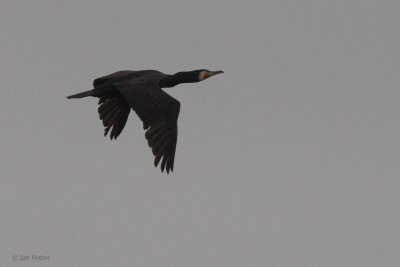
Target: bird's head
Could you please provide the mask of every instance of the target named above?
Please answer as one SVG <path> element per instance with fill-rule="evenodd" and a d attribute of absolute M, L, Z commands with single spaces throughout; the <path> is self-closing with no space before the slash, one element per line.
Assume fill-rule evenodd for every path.
<path fill-rule="evenodd" d="M 198 81 L 201 81 L 206 79 L 217 74 L 225 73 L 222 71 L 210 71 L 205 69 L 201 69 L 194 72 L 197 72 L 198 77 Z"/>
<path fill-rule="evenodd" d="M 173 75 L 174 79 L 175 79 L 181 83 L 190 83 L 199 82 L 217 74 L 223 73 L 223 71 L 211 71 L 204 69 L 199 69 L 197 70 L 190 71 L 184 72 L 179 72 Z"/>

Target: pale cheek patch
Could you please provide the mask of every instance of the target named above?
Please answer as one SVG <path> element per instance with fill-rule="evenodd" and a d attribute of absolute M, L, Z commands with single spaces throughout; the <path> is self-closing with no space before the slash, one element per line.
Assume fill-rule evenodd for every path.
<path fill-rule="evenodd" d="M 207 78 L 207 72 L 206 71 L 202 71 L 201 73 L 200 71 L 199 77 L 199 81 L 201 81 Z"/>

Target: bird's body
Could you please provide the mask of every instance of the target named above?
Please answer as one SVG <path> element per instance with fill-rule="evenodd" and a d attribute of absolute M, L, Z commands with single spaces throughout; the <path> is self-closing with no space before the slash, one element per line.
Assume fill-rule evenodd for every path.
<path fill-rule="evenodd" d="M 175 152 L 177 140 L 177 121 L 180 109 L 180 102 L 164 92 L 161 88 L 172 87 L 181 83 L 185 83 L 198 82 L 223 71 L 212 72 L 205 70 L 199 70 L 187 72 L 180 72 L 173 75 L 168 75 L 155 70 L 131 71 L 126 70 L 117 72 L 95 79 L 93 82 L 94 89 L 84 92 L 69 96 L 66 98 L 80 98 L 89 96 L 98 97 L 99 101 L 98 112 L 105 128 L 104 133 L 105 137 L 110 132 L 110 139 L 116 139 L 122 131 L 125 125 L 131 109 L 132 108 L 143 122 L 143 128 L 147 130 L 145 136 L 152 151 L 155 157 L 155 167 L 161 160 L 161 170 L 173 171 Z"/>

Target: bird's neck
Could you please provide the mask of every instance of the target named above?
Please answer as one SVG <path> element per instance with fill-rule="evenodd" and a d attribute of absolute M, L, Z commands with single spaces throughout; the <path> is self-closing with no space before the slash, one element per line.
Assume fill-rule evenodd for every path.
<path fill-rule="evenodd" d="M 198 74 L 193 72 L 179 72 L 173 75 L 168 75 L 163 79 L 160 82 L 160 87 L 163 88 L 169 87 L 173 87 L 179 84 L 184 83 L 192 83 L 197 82 L 199 81 Z"/>

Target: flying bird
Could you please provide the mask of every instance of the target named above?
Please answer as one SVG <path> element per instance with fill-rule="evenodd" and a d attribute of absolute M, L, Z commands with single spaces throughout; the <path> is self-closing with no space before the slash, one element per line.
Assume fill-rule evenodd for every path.
<path fill-rule="evenodd" d="M 77 98 L 81 98 L 90 96 L 99 98 L 98 114 L 104 125 L 104 137 L 109 133 L 111 140 L 117 138 L 122 131 L 126 123 L 131 109 L 135 111 L 143 123 L 143 127 L 146 131 L 145 136 L 155 158 L 154 163 L 156 168 L 161 160 L 161 171 L 172 172 L 174 167 L 174 162 L 177 139 L 177 124 L 180 108 L 180 102 L 166 93 L 160 88 L 170 88 L 182 83 L 195 83 L 206 79 L 217 74 L 223 73 L 223 71 L 211 71 L 203 69 L 193 71 L 179 72 L 173 75 L 165 74 L 155 70 L 132 71 L 128 70 L 119 71 L 96 79 L 93 82 L 94 89 L 80 93 L 68 96 L 67 99 Z"/>

